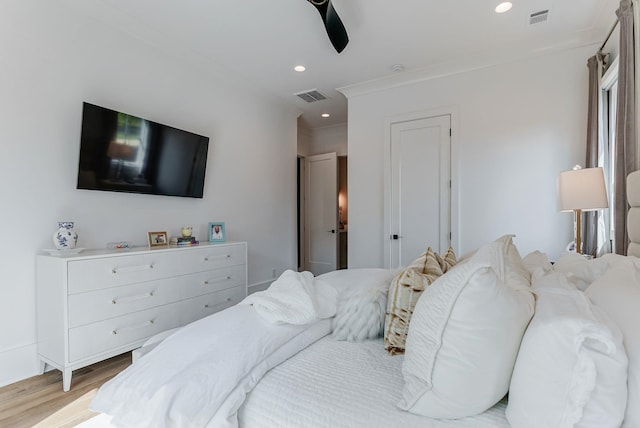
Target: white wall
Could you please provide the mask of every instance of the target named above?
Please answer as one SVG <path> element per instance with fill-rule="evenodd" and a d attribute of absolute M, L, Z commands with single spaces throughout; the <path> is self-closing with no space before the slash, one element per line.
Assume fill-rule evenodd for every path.
<path fill-rule="evenodd" d="M 572 214 L 557 212 L 555 194 L 557 174 L 577 163 L 584 163 L 585 152 L 587 97 L 587 77 L 586 60 L 595 50 L 595 46 L 559 52 L 402 86 L 358 93 L 357 87 L 349 89 L 348 153 L 349 159 L 349 267 L 368 267 L 383 266 L 384 243 L 383 228 L 383 148 L 385 119 L 412 112 L 448 107 L 458 111 L 457 145 L 454 149 L 456 177 L 459 195 L 459 239 L 454 244 L 458 255 L 467 252 L 506 233 L 517 234 L 516 243 L 523 255 L 535 249 L 545 251 L 551 257 L 557 257 L 572 238 Z"/>
<path fill-rule="evenodd" d="M 334 152 L 339 156 L 347 156 L 348 152 L 347 138 L 348 139 L 347 125 L 345 124 L 319 128 L 309 129 L 299 119 L 298 124 L 298 155 L 303 157 Z"/>
<path fill-rule="evenodd" d="M 315 128 L 311 130 L 311 142 L 310 142 L 308 155 L 314 155 L 335 152 L 339 156 L 347 156 L 348 153 L 347 142 L 348 137 L 347 124 L 333 126 L 320 128 Z"/>
<path fill-rule="evenodd" d="M 306 126 L 300 118 L 298 118 L 297 139 L 297 154 L 301 157 L 305 157 L 309 155 L 310 151 L 311 144 L 312 138 L 312 133 L 311 129 L 307 128 Z"/>
<path fill-rule="evenodd" d="M 0 10 L 0 195 L 2 202 L 0 217 L 6 240 L 0 248 L 0 386 L 33 375 L 37 369 L 36 353 L 34 257 L 39 248 L 52 248 L 51 237 L 59 220 L 75 221 L 80 247 L 100 248 L 110 241 L 127 240 L 144 246 L 148 230 L 165 230 L 175 236 L 182 225 L 192 225 L 197 238 L 206 240 L 206 224 L 210 221 L 225 221 L 229 240 L 249 242 L 249 285 L 271 281 L 273 268 L 279 273 L 296 265 L 296 113 L 279 100 L 251 89 L 249 84 L 199 61 L 185 62 L 95 20 L 81 16 L 72 2 L 50 2 L 31 0 L 3 0 Z M 82 101 L 88 101 L 211 137 L 204 199 L 195 199 L 76 190 Z"/>

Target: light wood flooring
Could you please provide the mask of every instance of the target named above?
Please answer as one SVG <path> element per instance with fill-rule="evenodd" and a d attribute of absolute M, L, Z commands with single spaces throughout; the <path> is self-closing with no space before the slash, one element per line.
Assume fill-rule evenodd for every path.
<path fill-rule="evenodd" d="M 126 353 L 73 372 L 71 389 L 66 393 L 62 391 L 62 373 L 56 369 L 37 376 L 0 388 L 0 427 L 12 428 L 33 427 L 44 428 L 73 427 L 97 415 L 88 409 L 89 404 L 99 387 L 131 364 L 131 353 Z"/>

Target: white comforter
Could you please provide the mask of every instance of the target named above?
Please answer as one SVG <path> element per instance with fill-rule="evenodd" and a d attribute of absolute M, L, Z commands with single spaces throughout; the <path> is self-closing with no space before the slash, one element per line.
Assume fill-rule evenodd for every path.
<path fill-rule="evenodd" d="M 328 284 L 315 278 L 311 272 L 295 272 L 291 270 L 287 270 L 274 282 L 270 286 L 267 290 L 249 295 L 240 303 L 253 305 L 256 311 L 267 321 L 278 324 L 294 324 L 299 325 L 334 316 L 336 312 L 337 300 L 337 290 Z"/>
<path fill-rule="evenodd" d="M 240 304 L 195 322 L 173 334 L 147 355 L 101 387 L 90 406 L 92 410 L 110 415 L 112 426 L 133 427 L 237 427 L 237 411 L 246 395 L 267 371 L 329 333 L 331 328 L 329 319 L 313 322 L 307 325 L 275 324 L 262 318 L 253 306 Z M 320 316 L 332 316 L 334 312 L 324 310 L 309 315 L 309 320 L 317 320 Z M 318 308 L 318 302 L 312 302 L 313 307 Z"/>

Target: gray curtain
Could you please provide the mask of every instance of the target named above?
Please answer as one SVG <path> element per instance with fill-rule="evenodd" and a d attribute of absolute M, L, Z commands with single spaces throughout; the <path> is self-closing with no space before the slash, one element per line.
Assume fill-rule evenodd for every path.
<path fill-rule="evenodd" d="M 587 144 L 585 168 L 598 167 L 598 144 L 599 134 L 598 125 L 599 121 L 598 116 L 598 104 L 600 88 L 600 73 L 603 54 L 599 53 L 588 59 L 587 64 L 589 75 L 588 109 L 587 118 Z M 598 211 L 588 211 L 583 214 L 583 228 L 582 232 L 583 240 L 583 253 L 595 257 L 597 252 L 597 235 Z"/>
<path fill-rule="evenodd" d="M 618 95 L 616 128 L 615 159 L 614 207 L 615 253 L 620 254 L 626 254 L 629 240 L 627 230 L 627 221 L 628 205 L 626 197 L 626 178 L 629 173 L 635 170 L 636 156 L 636 127 L 635 104 L 635 68 L 633 12 L 631 0 L 621 0 L 619 9 L 615 12 L 619 18 L 620 32 L 620 44 L 618 82 Z"/>

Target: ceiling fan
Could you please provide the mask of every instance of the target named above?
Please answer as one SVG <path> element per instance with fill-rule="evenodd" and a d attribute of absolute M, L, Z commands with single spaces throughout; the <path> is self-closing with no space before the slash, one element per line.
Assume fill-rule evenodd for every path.
<path fill-rule="evenodd" d="M 331 0 L 306 0 L 310 3 L 315 6 L 321 16 L 328 36 L 333 46 L 339 54 L 348 45 L 349 39 L 345 28 L 340 18 L 331 3 Z"/>

